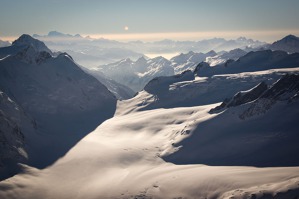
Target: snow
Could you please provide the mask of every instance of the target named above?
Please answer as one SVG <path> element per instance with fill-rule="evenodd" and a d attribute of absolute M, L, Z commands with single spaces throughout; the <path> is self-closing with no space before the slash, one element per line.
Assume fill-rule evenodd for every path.
<path fill-rule="evenodd" d="M 290 105 L 286 104 L 278 104 L 266 115 L 253 119 L 243 121 L 238 118 L 236 113 L 242 112 L 243 108 L 237 108 L 216 114 L 209 114 L 210 110 L 220 104 L 214 103 L 211 97 L 209 104 L 185 107 L 162 108 L 142 109 L 150 104 L 159 102 L 160 98 L 155 97 L 144 90 L 131 100 L 118 101 L 115 116 L 106 121 L 76 144 L 68 153 L 46 169 L 40 170 L 24 165 L 22 173 L 0 183 L 0 198 L 135 198 L 199 198 L 228 198 L 233 197 L 240 198 L 270 196 L 287 194 L 291 197 L 298 195 L 299 167 L 272 167 L 258 168 L 248 164 L 266 160 L 263 153 L 256 153 L 255 158 L 248 156 L 248 162 L 244 158 L 233 160 L 231 154 L 239 155 L 250 154 L 252 149 L 257 150 L 268 142 L 278 141 L 281 151 L 288 142 L 284 139 L 295 139 L 290 132 L 294 132 L 296 120 L 298 113 L 291 110 L 298 110 L 298 102 Z M 279 69 L 257 72 L 215 76 L 211 79 L 198 77 L 193 80 L 191 74 L 187 72 L 183 76 L 158 78 L 161 84 L 150 83 L 149 87 L 154 91 L 154 87 L 164 83 L 174 86 L 171 92 L 175 92 L 179 97 L 184 91 L 182 85 L 201 84 L 208 87 L 205 91 L 222 96 L 212 84 L 229 88 L 226 80 L 239 82 L 246 80 L 250 86 L 262 80 L 273 82 L 283 74 L 288 72 L 299 73 L 297 69 Z M 280 114 L 286 115 L 285 119 L 275 123 L 274 128 L 280 126 L 274 131 L 253 130 L 261 129 L 279 118 Z M 292 130 L 281 139 L 284 126 L 291 126 Z M 168 103 L 176 103 L 176 97 L 168 97 Z M 198 162 L 206 162 L 216 166 L 207 166 Z M 190 165 L 176 165 L 187 161 Z M 234 90 L 239 90 L 245 85 L 239 85 Z M 275 151 L 266 153 L 271 157 Z M 211 83 L 219 77 L 218 82 Z M 192 90 L 198 90 L 196 85 Z M 285 156 L 287 151 L 282 151 Z"/>
<path fill-rule="evenodd" d="M 101 74 L 102 73 L 113 80 L 126 86 L 137 92 L 143 89 L 143 88 L 149 81 L 155 77 L 160 76 L 169 76 L 174 75 L 174 70 L 172 66 L 170 61 L 160 56 L 150 59 L 145 59 L 144 57 L 140 57 L 138 60 L 134 61 L 128 58 L 117 62 L 93 68 L 91 73 L 96 74 L 98 70 Z"/>
<path fill-rule="evenodd" d="M 0 198 L 125 198 L 189 198 L 208 197 L 228 198 L 236 195 L 245 197 L 251 194 L 271 194 L 282 193 L 292 190 L 298 190 L 299 174 L 299 167 L 282 167 L 270 168 L 214 166 L 208 166 L 199 164 L 187 165 L 175 165 L 164 161 L 159 157 L 177 150 L 171 145 L 189 136 L 188 132 L 200 123 L 211 120 L 215 116 L 207 114 L 208 110 L 215 105 L 211 105 L 185 108 L 163 109 L 158 109 L 127 114 L 118 113 L 114 118 L 106 121 L 82 140 L 62 158 L 53 165 L 43 170 L 39 170 L 25 166 L 23 173 L 0 183 Z M 119 106 L 126 106 L 123 101 Z M 120 108 L 125 111 L 125 107 Z"/>
<path fill-rule="evenodd" d="M 247 52 L 243 50 L 239 49 L 235 49 L 228 52 L 224 52 L 224 53 L 213 56 L 210 56 L 205 59 L 207 60 L 202 60 L 210 64 L 210 66 L 215 66 L 220 64 L 224 64 L 227 61 L 231 59 L 232 60 L 236 60 L 242 56 L 243 56 L 248 53 Z"/>
<path fill-rule="evenodd" d="M 260 50 L 262 51 L 250 52 L 245 55 L 241 57 L 236 61 L 230 59 L 223 64 L 217 65 L 212 67 L 206 64 L 200 63 L 195 69 L 198 76 L 208 76 L 220 74 L 238 73 L 245 72 L 250 72 L 266 70 L 278 68 L 287 68 L 296 67 L 299 63 L 298 59 L 299 53 L 289 54 L 283 51 Z"/>
<path fill-rule="evenodd" d="M 201 62 L 207 60 L 205 59 L 211 56 L 215 56 L 217 55 L 215 51 L 211 51 L 207 53 L 196 53 L 192 51 L 191 51 L 187 53 L 186 54 L 182 53 L 170 59 L 170 60 L 172 63 L 172 67 L 174 67 L 175 73 L 175 74 L 179 74 L 187 70 L 194 70 L 197 64 Z"/>
<path fill-rule="evenodd" d="M 84 198 L 117 198 L 121 199 L 136 198 L 264 198 L 296 198 L 299 194 L 298 144 L 299 140 L 298 132 L 299 102 L 293 91 L 288 95 L 284 95 L 269 106 L 264 98 L 242 103 L 213 114 L 210 110 L 220 105 L 223 100 L 240 92 L 244 94 L 252 91 L 257 84 L 264 82 L 273 90 L 281 77 L 287 74 L 299 74 L 299 68 L 284 68 L 242 72 L 233 70 L 204 76 L 188 71 L 178 75 L 165 77 L 155 77 L 133 98 L 116 102 L 111 93 L 94 78 L 84 73 L 67 53 L 54 57 L 49 57 L 39 63 L 28 63 L 13 55 L 0 61 L 0 70 L 1 100 L 5 100 L 5 106 L 0 105 L 0 109 L 17 116 L 23 109 L 37 120 L 38 134 L 23 133 L 31 150 L 39 152 L 34 158 L 39 157 L 40 164 L 49 159 L 53 160 L 52 154 L 60 152 L 60 157 L 42 169 L 35 168 L 35 164 L 20 164 L 21 172 L 12 177 L 0 182 L 0 198 L 6 199 L 15 198 L 21 199 Z M 148 68 L 137 67 L 140 73 L 155 73 L 156 69 L 168 63 L 161 57 L 154 59 L 140 58 L 137 62 L 127 59 L 119 62 L 118 67 L 126 67 L 128 63 L 131 68 L 138 63 L 149 63 L 150 70 L 143 72 Z M 254 113 L 247 117 L 241 118 L 241 116 L 255 104 L 268 110 L 255 109 Z M 89 129 L 96 123 L 106 120 L 93 130 Z M 17 152 L 24 157 L 22 145 Z M 297 88 L 299 83 L 295 82 L 292 88 Z M 239 42 L 249 41 L 240 37 Z M 168 44 L 174 42 L 166 40 L 162 42 Z M 250 63 L 245 57 L 242 63 Z M 230 41 L 230 45 L 234 45 L 235 41 Z M 28 158 L 32 155 L 29 149 Z M 292 101 L 287 99 L 293 95 Z"/>

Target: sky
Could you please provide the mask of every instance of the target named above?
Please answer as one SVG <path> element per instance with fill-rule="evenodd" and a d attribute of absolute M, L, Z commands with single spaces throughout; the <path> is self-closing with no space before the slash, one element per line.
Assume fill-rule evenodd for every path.
<path fill-rule="evenodd" d="M 24 33 L 31 34 L 39 34 L 43 35 L 53 30 L 70 34 L 80 34 L 84 36 L 89 35 L 97 38 L 101 37 L 123 41 L 136 40 L 142 40 L 146 41 L 163 39 L 186 40 L 198 40 L 207 38 L 220 37 L 231 39 L 244 36 L 265 41 L 274 41 L 281 38 L 286 35 L 290 34 L 299 35 L 299 1 L 297 0 L 0 0 L 0 39 L 5 40 L 11 40 L 19 36 Z"/>

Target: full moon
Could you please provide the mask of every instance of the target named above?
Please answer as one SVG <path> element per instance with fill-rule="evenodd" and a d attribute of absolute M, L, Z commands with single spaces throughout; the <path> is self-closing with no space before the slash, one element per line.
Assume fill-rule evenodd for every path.
<path fill-rule="evenodd" d="M 129 29 L 128 25 L 127 27 L 126 25 L 124 28 L 125 31 L 128 31 Z"/>

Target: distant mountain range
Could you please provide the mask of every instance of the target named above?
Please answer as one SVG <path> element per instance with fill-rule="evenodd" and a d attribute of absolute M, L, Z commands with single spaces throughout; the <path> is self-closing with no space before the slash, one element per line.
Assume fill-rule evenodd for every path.
<path fill-rule="evenodd" d="M 142 56 L 144 54 L 136 52 L 131 49 L 124 47 L 121 42 L 105 39 L 92 39 L 88 37 L 83 37 L 78 34 L 74 35 L 66 34 L 55 31 L 51 31 L 46 35 L 40 35 L 34 34 L 33 37 L 42 41 L 51 49 L 54 51 L 66 52 L 72 56 L 76 62 L 85 67 L 88 68 L 100 65 L 101 64 L 111 63 L 122 59 L 129 58 L 136 59 Z"/>
<path fill-rule="evenodd" d="M 136 61 L 132 61 L 131 59 L 123 59 L 123 60 L 93 68 L 90 70 L 95 74 L 98 72 L 104 74 L 115 81 L 127 86 L 137 92 L 143 89 L 146 84 L 152 79 L 159 76 L 170 76 L 176 74 L 180 74 L 187 70 L 196 70 L 199 76 L 209 76 L 219 74 L 224 74 L 255 71 L 268 69 L 292 67 L 297 67 L 299 63 L 299 53 L 288 54 L 290 53 L 282 50 L 290 48 L 294 49 L 293 44 L 284 41 L 289 37 L 293 38 L 297 38 L 293 36 L 289 36 L 263 48 L 251 49 L 245 48 L 244 50 L 237 48 L 228 52 L 224 51 L 217 53 L 213 50 L 206 53 L 198 53 L 191 51 L 187 53 L 182 53 L 168 60 L 162 57 L 153 58 L 151 59 L 142 57 Z M 278 43 L 282 43 L 280 46 L 282 49 L 273 51 L 269 49 L 272 46 L 277 46 Z"/>
<path fill-rule="evenodd" d="M 299 53 L 287 54 L 289 53 L 282 51 L 278 51 L 264 50 L 262 51 L 250 52 L 241 57 L 235 61 L 235 60 L 230 59 L 223 64 L 220 64 L 215 66 L 211 66 L 206 63 L 201 63 L 197 66 L 195 70 L 198 76 L 208 76 L 220 74 L 231 74 L 243 72 L 259 71 L 263 70 L 279 68 L 290 68 L 299 66 Z"/>
<path fill-rule="evenodd" d="M 174 69 L 171 65 L 172 63 L 168 60 L 162 57 L 158 57 L 151 59 L 145 59 L 143 56 L 136 61 L 133 61 L 129 58 L 113 63 L 96 67 L 91 70 L 95 75 L 98 71 L 104 74 L 108 77 L 122 84 L 127 86 L 132 89 L 136 92 L 142 90 L 145 85 L 153 78 L 159 76 L 167 76 L 174 75 Z"/>
<path fill-rule="evenodd" d="M 267 43 L 241 37 L 235 40 L 228 40 L 221 38 L 216 38 L 198 41 L 182 41 L 164 40 L 152 42 L 133 41 L 129 42 L 121 42 L 102 38 L 98 39 L 93 39 L 89 37 L 83 37 L 78 34 L 74 35 L 66 34 L 55 31 L 51 31 L 46 35 L 40 35 L 34 34 L 33 37 L 45 42 L 49 48 L 55 51 L 60 51 L 69 53 L 78 63 L 88 68 L 94 67 L 100 65 L 107 64 L 128 58 L 135 60 L 147 54 L 181 53 L 179 52 L 186 53 L 190 51 L 207 53 L 212 50 L 216 51 L 216 52 L 232 50 L 236 48 L 259 48 Z"/>

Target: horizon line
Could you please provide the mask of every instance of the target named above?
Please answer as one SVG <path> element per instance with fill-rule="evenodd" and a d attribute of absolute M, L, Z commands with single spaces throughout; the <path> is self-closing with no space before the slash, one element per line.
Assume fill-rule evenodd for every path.
<path fill-rule="evenodd" d="M 180 32 L 163 32 L 157 33 L 159 32 L 153 33 L 129 33 L 97 34 L 79 34 L 84 37 L 89 37 L 92 39 L 106 39 L 118 41 L 123 42 L 137 41 L 150 42 L 159 41 L 167 39 L 177 41 L 198 41 L 206 39 L 220 38 L 229 39 L 236 39 L 241 37 L 245 37 L 249 39 L 257 40 L 265 42 L 273 42 L 278 40 L 288 35 L 292 34 L 296 36 L 299 35 L 299 29 L 292 30 L 273 30 L 251 31 L 214 31 Z M 0 35 L 0 40 L 12 42 L 20 36 L 7 36 L 1 37 Z M 62 34 L 68 34 L 67 32 Z"/>

